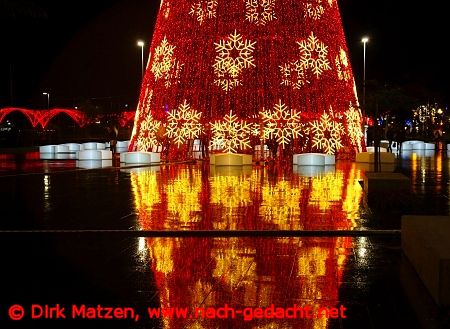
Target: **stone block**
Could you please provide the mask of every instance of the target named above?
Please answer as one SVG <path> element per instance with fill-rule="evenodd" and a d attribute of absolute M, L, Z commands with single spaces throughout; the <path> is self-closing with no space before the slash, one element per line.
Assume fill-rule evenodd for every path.
<path fill-rule="evenodd" d="M 364 179 L 364 189 L 366 193 L 370 194 L 370 193 L 387 191 L 394 192 L 392 191 L 404 192 L 405 194 L 409 194 L 410 188 L 410 182 L 409 178 L 404 175 L 400 173 L 378 172 L 366 172 Z"/>
<path fill-rule="evenodd" d="M 450 306 L 450 216 L 402 216 L 402 248 L 404 253 L 415 269 L 418 275 L 438 305 L 448 307 Z"/>
<path fill-rule="evenodd" d="M 361 152 L 356 155 L 356 162 L 361 163 L 375 163 L 375 153 L 369 152 Z M 382 153 L 378 153 L 380 157 L 380 163 L 389 163 L 394 164 L 395 162 L 395 155 L 392 153 L 384 152 L 380 152 Z"/>

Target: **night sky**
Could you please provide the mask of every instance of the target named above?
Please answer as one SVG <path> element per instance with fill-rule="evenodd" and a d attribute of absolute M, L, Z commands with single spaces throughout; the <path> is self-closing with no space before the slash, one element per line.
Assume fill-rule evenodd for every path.
<path fill-rule="evenodd" d="M 135 44 L 139 38 L 147 43 L 146 58 L 160 0 L 66 0 L 62 1 L 40 0 L 0 0 L 0 108 L 11 105 L 10 81 L 12 80 L 12 105 L 30 108 L 42 108 L 46 106 L 46 99 L 42 92 L 50 92 L 52 107 L 74 107 L 83 100 L 92 98 L 113 110 L 129 104 L 132 109 L 136 104 L 140 87 L 141 69 L 140 48 Z M 367 49 L 367 80 L 376 80 L 379 84 L 409 86 L 414 85 L 428 90 L 429 100 L 441 100 L 448 102 L 450 55 L 442 49 L 448 41 L 447 12 L 444 8 L 445 1 L 432 0 L 422 3 L 399 0 L 338 0 L 340 8 L 357 85 L 361 84 L 363 69 L 363 47 L 361 41 L 362 35 L 368 35 L 371 39 Z"/>

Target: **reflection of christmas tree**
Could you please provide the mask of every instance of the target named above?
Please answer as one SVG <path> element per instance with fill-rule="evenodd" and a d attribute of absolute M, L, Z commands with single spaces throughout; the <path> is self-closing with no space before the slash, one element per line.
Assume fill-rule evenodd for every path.
<path fill-rule="evenodd" d="M 180 126 L 174 119 L 185 120 L 182 115 L 177 115 L 180 104 L 188 104 L 200 114 L 201 134 L 185 135 L 167 133 L 165 143 L 178 147 L 170 147 L 169 158 L 180 158 L 187 157 L 194 138 L 202 139 L 204 145 L 221 152 L 254 152 L 253 147 L 271 139 L 287 150 L 308 150 L 352 156 L 365 147 L 361 132 L 361 118 L 352 71 L 337 2 L 333 0 L 230 0 L 225 2 L 218 0 L 164 0 L 158 16 L 150 50 L 151 55 L 141 90 L 141 95 L 132 138 L 131 149 L 147 151 L 153 143 L 141 140 L 153 134 L 144 130 L 150 129 L 148 116 L 153 115 L 154 126 L 160 123 L 165 132 Z M 252 130 L 252 143 L 241 147 L 219 146 L 213 135 L 217 135 L 217 123 L 226 121 L 225 116 L 231 113 L 235 116 L 235 121 L 246 127 L 261 126 L 259 130 Z M 275 103 L 295 114 L 301 113 L 301 118 L 296 118 L 287 123 L 283 110 L 276 116 Z M 324 113 L 331 108 L 335 114 L 324 118 Z M 331 144 L 324 141 L 331 134 L 334 140 Z M 151 104 L 146 104 L 150 89 L 152 95 Z M 267 124 L 275 129 L 267 131 Z M 306 128 L 309 133 L 298 133 Z M 334 132 L 340 128 L 339 136 Z M 353 107 L 350 113 L 349 104 Z"/>

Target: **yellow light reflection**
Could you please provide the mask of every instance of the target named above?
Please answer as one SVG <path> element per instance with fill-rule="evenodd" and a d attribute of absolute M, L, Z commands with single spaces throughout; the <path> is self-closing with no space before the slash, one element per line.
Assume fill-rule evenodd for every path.
<path fill-rule="evenodd" d="M 316 177 L 312 180 L 312 189 L 309 201 L 310 204 L 318 205 L 319 209 L 324 212 L 331 209 L 337 202 L 341 201 L 344 182 L 342 173 L 328 173 L 324 176 Z"/>
<path fill-rule="evenodd" d="M 350 228 L 356 228 L 361 225 L 359 221 L 360 217 L 360 205 L 362 198 L 363 190 L 359 183 L 362 178 L 362 171 L 357 168 L 356 164 L 353 164 L 348 177 L 346 185 L 345 197 L 343 203 L 342 208 L 345 213 L 347 218 L 351 223 Z"/>
<path fill-rule="evenodd" d="M 211 254 L 216 263 L 216 267 L 213 271 L 213 277 L 218 278 L 233 290 L 241 286 L 243 287 L 253 282 L 256 278 L 256 265 L 254 261 L 256 250 L 242 245 L 242 239 L 233 238 L 231 239 L 216 239 L 215 242 L 217 243 L 216 247 Z"/>
<path fill-rule="evenodd" d="M 238 208 L 246 206 L 252 202 L 251 197 L 251 179 L 246 176 L 225 176 L 221 175 L 219 176 L 214 176 L 210 178 L 211 189 L 210 200 L 211 205 L 218 205 L 225 208 L 222 214 L 222 218 L 218 218 L 214 220 L 214 229 L 237 229 L 238 222 L 234 216 Z"/>
<path fill-rule="evenodd" d="M 295 186 L 296 187 L 291 186 L 291 182 L 285 180 L 281 180 L 274 185 L 266 184 L 263 185 L 262 190 L 263 201 L 259 211 L 264 220 L 278 225 L 278 229 L 294 229 L 293 224 L 295 219 L 299 218 L 301 211 L 299 205 L 301 196 L 302 188 Z M 295 229 L 300 229 L 299 225 L 295 225 Z"/>
<path fill-rule="evenodd" d="M 166 275 L 170 274 L 174 269 L 174 265 L 172 257 L 174 247 L 179 247 L 180 241 L 176 239 L 172 240 L 168 239 L 156 238 L 154 240 L 153 238 L 149 247 L 149 254 L 153 264 L 155 264 L 155 270 Z"/>
<path fill-rule="evenodd" d="M 346 253 L 351 243 L 350 238 L 304 239 L 294 238 L 272 239 L 219 238 L 209 239 L 169 239 L 157 238 L 147 240 L 151 264 L 159 291 L 160 300 L 162 308 L 173 307 L 221 307 L 225 304 L 241 309 L 245 307 L 267 307 L 282 300 L 289 305 L 309 306 L 316 312 L 321 307 L 333 307 L 338 295 L 341 267 L 346 261 Z M 199 318 L 186 321 L 182 319 L 163 319 L 163 328 L 196 328 L 209 327 L 210 323 L 208 319 Z M 324 318 L 307 319 L 305 328 L 327 328 L 329 322 Z M 274 327 L 276 322 L 262 323 L 257 328 L 283 328 L 280 324 Z M 234 319 L 236 327 L 241 327 L 243 319 Z M 283 323 L 289 329 L 291 323 Z M 292 277 L 288 274 L 292 272 L 297 274 Z"/>
<path fill-rule="evenodd" d="M 200 211 L 201 213 L 201 206 L 199 201 L 199 197 L 202 189 L 201 173 L 198 168 L 192 170 L 182 169 L 174 180 L 168 183 L 166 188 L 168 209 L 167 228 L 172 229 L 179 228 L 188 228 L 197 222 L 201 220 Z"/>
<path fill-rule="evenodd" d="M 151 170 L 147 170 L 145 171 L 138 171 L 130 173 L 131 183 L 133 193 L 136 212 L 139 214 L 140 224 L 141 222 L 141 227 L 147 228 L 151 223 L 151 211 L 153 210 L 153 206 L 161 202 L 159 191 L 159 187 L 157 179 L 157 173 Z"/>

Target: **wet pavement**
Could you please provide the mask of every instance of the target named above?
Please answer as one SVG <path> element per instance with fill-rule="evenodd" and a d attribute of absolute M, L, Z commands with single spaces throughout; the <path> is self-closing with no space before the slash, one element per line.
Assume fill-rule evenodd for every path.
<path fill-rule="evenodd" d="M 236 169 L 212 167 L 203 163 L 165 165 L 140 168 L 122 168 L 116 163 L 116 167 L 89 170 L 76 168 L 76 162 L 71 159 L 44 161 L 32 155 L 0 155 L 0 206 L 2 210 L 0 226 L 0 256 L 3 261 L 0 300 L 0 328 L 400 328 L 421 328 L 426 318 L 438 318 L 438 312 L 430 305 L 430 310 L 418 309 L 416 291 L 421 283 L 405 284 L 414 280 L 414 274 L 405 270 L 408 265 L 402 254 L 399 235 L 394 231 L 379 236 L 374 230 L 396 230 L 400 229 L 398 212 L 448 214 L 449 164 L 446 154 L 439 153 L 433 157 L 410 157 L 399 160 L 397 170 L 411 177 L 411 195 L 399 201 L 398 208 L 387 215 L 369 207 L 360 183 L 365 169 L 351 162 L 341 162 L 317 175 L 288 166 L 255 166 Z M 230 306 L 237 310 L 271 307 L 289 308 L 295 305 L 333 308 L 346 307 L 345 317 L 300 319 L 249 318 L 249 314 L 231 319 L 176 318 L 150 319 L 146 308 L 159 307 L 201 308 Z M 134 308 L 140 316 L 140 320 L 29 319 L 31 304 L 60 304 L 68 309 L 75 305 L 103 305 Z M 212 232 L 239 230 L 276 232 L 281 230 L 318 231 L 324 234 L 306 237 L 264 237 L 256 235 L 245 237 L 136 237 L 135 231 L 147 232 L 208 230 Z M 23 321 L 9 321 L 8 308 L 15 304 L 24 305 L 26 313 Z M 30 230 L 64 230 L 63 232 L 18 234 Z M 355 236 L 335 232 L 356 232 Z M 436 322 L 442 328 L 445 320 Z M 106 230 L 121 230 L 117 234 Z"/>

